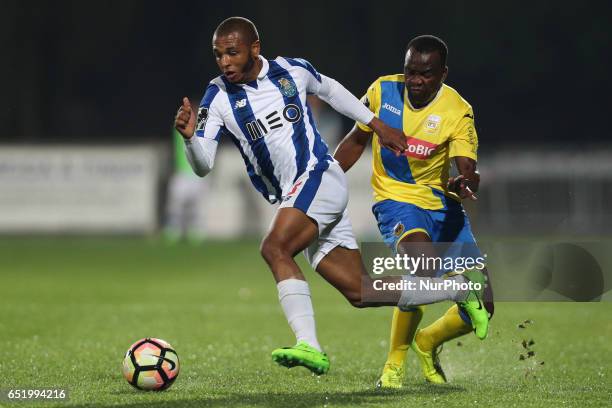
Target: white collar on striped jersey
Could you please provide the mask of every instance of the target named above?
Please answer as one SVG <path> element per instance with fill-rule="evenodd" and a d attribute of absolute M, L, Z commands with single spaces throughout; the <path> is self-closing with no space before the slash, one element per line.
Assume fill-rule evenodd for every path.
<path fill-rule="evenodd" d="M 259 73 L 257 78 L 260 80 L 262 80 L 267 74 L 269 70 L 269 65 L 268 60 L 261 55 L 258 57 L 261 59 L 262 63 L 262 67 Z"/>

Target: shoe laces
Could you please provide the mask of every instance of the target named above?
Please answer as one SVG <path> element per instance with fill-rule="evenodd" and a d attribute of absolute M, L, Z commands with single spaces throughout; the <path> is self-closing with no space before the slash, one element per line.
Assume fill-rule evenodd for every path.
<path fill-rule="evenodd" d="M 393 372 L 395 378 L 400 377 L 403 375 L 403 371 L 404 371 L 403 367 L 395 364 L 387 364 L 386 367 L 389 371 Z"/>

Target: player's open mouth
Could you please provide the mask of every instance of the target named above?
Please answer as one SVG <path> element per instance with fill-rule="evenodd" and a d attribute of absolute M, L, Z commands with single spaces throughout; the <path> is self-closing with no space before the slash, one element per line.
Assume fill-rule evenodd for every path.
<path fill-rule="evenodd" d="M 226 71 L 224 74 L 228 80 L 233 81 L 238 78 L 238 73 L 237 73 L 233 71 Z"/>

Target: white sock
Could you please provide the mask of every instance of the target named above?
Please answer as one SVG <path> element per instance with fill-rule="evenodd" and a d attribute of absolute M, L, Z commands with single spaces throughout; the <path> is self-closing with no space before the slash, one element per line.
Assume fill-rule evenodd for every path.
<path fill-rule="evenodd" d="M 277 285 L 279 296 L 279 300 L 287 320 L 295 335 L 297 342 L 303 341 L 307 343 L 320 351 L 323 351 L 317 339 L 315 324 L 314 313 L 310 295 L 309 285 L 306 281 L 295 279 L 288 279 L 280 282 Z"/>
<path fill-rule="evenodd" d="M 449 288 L 448 289 L 430 290 L 406 290 L 402 292 L 397 306 L 402 310 L 407 310 L 415 306 L 435 303 L 443 301 L 463 301 L 467 297 L 468 291 Z M 428 281 L 434 284 L 441 284 L 446 280 L 451 280 L 459 283 L 463 283 L 467 282 L 466 278 L 462 275 L 455 275 L 445 279 L 441 278 L 420 277 L 411 275 L 401 277 L 405 280 L 410 281 L 415 283 L 415 287 L 419 288 L 420 281 Z"/>

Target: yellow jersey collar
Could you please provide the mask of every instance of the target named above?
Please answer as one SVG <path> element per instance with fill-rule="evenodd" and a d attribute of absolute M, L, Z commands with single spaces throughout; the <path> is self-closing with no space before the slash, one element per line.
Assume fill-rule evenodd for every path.
<path fill-rule="evenodd" d="M 410 110 L 415 111 L 421 111 L 425 109 L 435 103 L 441 96 L 442 95 L 445 84 L 442 84 L 442 85 L 434 98 L 426 105 L 420 108 L 416 108 L 412 105 L 408 96 L 407 89 L 404 85 L 404 98 Z"/>

